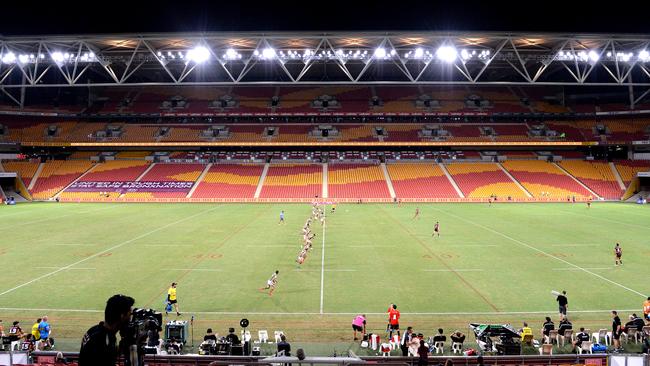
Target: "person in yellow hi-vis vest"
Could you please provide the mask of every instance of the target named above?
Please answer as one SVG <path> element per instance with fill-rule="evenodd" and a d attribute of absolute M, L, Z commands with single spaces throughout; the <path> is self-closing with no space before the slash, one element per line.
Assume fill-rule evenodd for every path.
<path fill-rule="evenodd" d="M 170 287 L 168 291 L 167 300 L 168 304 L 173 305 L 175 310 L 176 310 L 177 316 L 180 316 L 181 314 L 179 310 L 177 299 L 177 293 L 176 291 L 177 283 L 173 282 Z M 166 310 L 166 314 L 168 314 L 167 308 Z"/>

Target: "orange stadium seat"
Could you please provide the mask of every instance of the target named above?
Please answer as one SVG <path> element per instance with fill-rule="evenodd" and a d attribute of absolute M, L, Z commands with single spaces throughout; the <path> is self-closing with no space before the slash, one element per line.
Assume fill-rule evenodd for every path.
<path fill-rule="evenodd" d="M 260 198 L 308 198 L 321 197 L 323 180 L 321 164 L 271 164 L 264 182 L 260 196 Z"/>
<path fill-rule="evenodd" d="M 384 175 L 379 165 L 363 164 L 333 163 L 328 164 L 328 198 L 391 198 L 388 188 Z"/>
<path fill-rule="evenodd" d="M 45 163 L 44 167 L 39 176 L 34 187 L 30 192 L 34 200 L 43 200 L 51 198 L 80 176 L 93 167 L 93 163 L 89 161 L 73 160 L 64 161 L 62 160 L 52 160 Z"/>
<path fill-rule="evenodd" d="M 452 177 L 466 197 L 471 198 L 487 198 L 495 194 L 500 200 L 504 200 L 508 197 L 517 198 L 527 198 L 526 194 L 498 167 L 496 163 L 455 163 L 445 165 Z"/>
<path fill-rule="evenodd" d="M 251 199 L 253 198 L 263 170 L 264 165 L 258 164 L 213 164 L 210 169 L 193 193 L 192 198 L 240 198 Z"/>
<path fill-rule="evenodd" d="M 559 164 L 567 171 L 600 196 L 606 199 L 619 199 L 624 192 L 620 187 L 608 163 L 602 162 L 575 160 L 564 160 Z"/>
<path fill-rule="evenodd" d="M 560 200 L 564 200 L 569 196 L 574 196 L 584 198 L 592 196 L 590 192 L 580 185 L 558 168 L 551 163 L 539 160 L 519 160 L 515 161 L 507 161 L 502 164 L 509 172 L 517 180 L 536 198 L 547 198 Z"/>
<path fill-rule="evenodd" d="M 400 163 L 396 164 L 387 164 L 387 168 L 390 176 L 395 193 L 398 198 L 459 198 L 458 194 L 442 170 L 438 165 L 431 163 L 427 163 L 421 164 L 417 163 Z"/>

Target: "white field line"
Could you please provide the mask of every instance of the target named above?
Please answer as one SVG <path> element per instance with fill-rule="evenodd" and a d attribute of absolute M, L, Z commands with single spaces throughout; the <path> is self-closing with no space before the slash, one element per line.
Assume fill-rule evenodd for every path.
<path fill-rule="evenodd" d="M 91 244 L 93 243 L 87 244 L 55 244 L 43 242 L 41 242 L 37 244 L 45 245 L 62 246 L 95 246 L 99 244 Z"/>
<path fill-rule="evenodd" d="M 574 268 L 554 268 L 551 270 L 558 271 L 578 271 L 582 269 Z M 615 268 L 613 267 L 593 267 L 591 268 L 585 268 L 583 269 L 590 270 L 611 270 Z"/>
<path fill-rule="evenodd" d="M 164 268 L 160 270 L 183 271 L 195 271 L 214 272 L 219 272 L 224 271 L 221 269 L 207 269 L 197 268 L 191 269 L 173 268 L 170 269 Z"/>
<path fill-rule="evenodd" d="M 359 270 L 355 269 L 326 269 L 323 271 L 328 272 L 356 272 Z M 294 271 L 299 272 L 322 272 L 322 268 L 321 270 L 313 269 L 294 269 Z"/>
<path fill-rule="evenodd" d="M 40 266 L 34 268 L 43 269 L 58 269 L 77 270 L 96 270 L 96 268 L 87 268 L 83 267 L 69 268 L 62 267 L 48 266 Z"/>
<path fill-rule="evenodd" d="M 557 247 L 591 247 L 598 246 L 598 244 L 554 244 L 550 246 Z"/>
<path fill-rule="evenodd" d="M 218 312 L 190 311 L 186 310 L 186 313 L 205 315 L 271 315 L 294 316 L 315 315 L 342 316 L 357 315 L 361 313 L 368 315 L 375 315 L 384 316 L 385 312 L 377 313 L 360 311 L 354 312 L 329 312 L 325 313 L 305 312 L 247 312 L 243 311 L 235 312 Z M 440 316 L 467 315 L 522 315 L 547 314 L 556 312 L 556 310 L 532 311 L 489 312 L 405 312 L 400 314 L 407 315 Z M 16 311 L 39 312 L 60 312 L 93 313 L 103 313 L 105 310 L 93 309 L 64 309 L 42 308 L 15 308 L 7 307 L 5 308 L 0 308 L 0 311 Z M 611 309 L 605 310 L 572 310 L 571 313 L 611 313 Z M 623 309 L 619 312 L 631 312 L 638 311 L 638 309 Z"/>
<path fill-rule="evenodd" d="M 626 222 L 608 219 L 595 216 L 586 215 L 573 212 L 560 210 L 559 212 L 577 216 L 586 217 L 593 219 L 610 222 L 631 227 L 633 227 L 645 229 L 650 229 L 650 226 L 646 226 L 638 225 Z"/>
<path fill-rule="evenodd" d="M 325 223 L 323 223 L 322 228 L 322 248 L 321 269 L 321 273 L 320 294 L 320 314 L 323 314 L 324 282 L 324 274 L 325 270 L 324 266 L 325 258 Z"/>
<path fill-rule="evenodd" d="M 145 244 L 141 246 L 150 247 L 180 247 L 195 246 L 192 244 L 185 244 L 182 243 L 178 244 Z"/>
<path fill-rule="evenodd" d="M 245 247 L 254 248 L 294 248 L 298 247 L 302 248 L 304 246 L 300 245 L 245 245 Z"/>
<path fill-rule="evenodd" d="M 125 245 L 167 228 L 214 210 L 222 206 L 217 206 L 212 208 L 176 221 L 165 225 L 118 244 L 80 260 L 71 264 L 35 278 L 31 280 L 0 293 L 0 296 L 3 296 L 18 289 L 40 280 L 51 276 L 57 273 L 99 256 L 103 254 L 119 248 Z"/>
<path fill-rule="evenodd" d="M 463 221 L 484 229 L 512 241 L 544 255 L 548 257 L 564 263 L 574 268 L 581 270 L 586 273 L 590 274 L 614 285 L 622 288 L 645 298 L 647 295 L 618 283 L 591 271 L 553 255 L 517 239 L 516 239 L 498 231 L 472 221 L 460 216 L 432 207 L 433 209 Z"/>
<path fill-rule="evenodd" d="M 485 271 L 482 269 L 425 269 L 422 271 L 427 272 L 476 272 Z"/>
<path fill-rule="evenodd" d="M 27 225 L 49 221 L 56 220 L 67 217 L 75 215 L 91 213 L 116 208 L 121 206 L 119 205 L 112 205 L 114 206 L 105 207 L 95 210 L 88 211 L 82 212 L 77 212 L 64 215 L 57 216 L 49 218 L 31 221 L 16 223 L 6 227 L 0 227 L 0 230 L 4 230 L 12 228 L 18 226 Z"/>

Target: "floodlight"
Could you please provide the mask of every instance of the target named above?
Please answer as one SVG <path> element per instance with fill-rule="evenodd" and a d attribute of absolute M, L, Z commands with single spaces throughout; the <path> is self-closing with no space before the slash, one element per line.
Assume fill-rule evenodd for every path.
<path fill-rule="evenodd" d="M 376 49 L 375 48 L 374 56 L 377 58 L 384 58 L 386 55 L 386 51 L 384 48 L 380 47 Z"/>
<path fill-rule="evenodd" d="M 465 49 L 462 49 L 461 52 L 461 57 L 465 60 L 469 59 L 471 56 L 469 52 Z"/>
<path fill-rule="evenodd" d="M 422 58 L 424 53 L 424 50 L 421 48 L 416 48 L 415 52 L 414 53 L 414 57 L 417 58 Z"/>
<path fill-rule="evenodd" d="M 16 58 L 15 54 L 13 52 L 9 52 L 2 57 L 2 62 L 6 64 L 10 64 L 15 62 Z"/>
<path fill-rule="evenodd" d="M 205 62 L 209 59 L 210 53 L 209 51 L 206 47 L 202 46 L 198 46 L 188 51 L 186 56 L 188 60 L 193 61 L 198 64 Z"/>
<path fill-rule="evenodd" d="M 22 54 L 18 56 L 18 59 L 21 64 L 24 64 L 28 62 L 29 60 L 29 56 L 25 54 Z"/>
<path fill-rule="evenodd" d="M 272 48 L 265 48 L 262 52 L 262 57 L 266 59 L 270 59 L 275 57 L 276 53 L 276 51 Z"/>
<path fill-rule="evenodd" d="M 440 46 L 436 52 L 436 56 L 440 59 L 446 62 L 451 63 L 456 59 L 457 55 L 457 51 L 454 47 L 448 46 Z"/>
<path fill-rule="evenodd" d="M 599 60 L 600 56 L 596 51 L 592 50 L 588 52 L 588 55 L 589 59 L 593 62 L 595 62 Z"/>
<path fill-rule="evenodd" d="M 54 52 L 51 54 L 52 60 L 58 63 L 61 62 L 63 62 L 64 58 L 64 57 L 62 53 L 57 51 L 58 52 Z"/>
<path fill-rule="evenodd" d="M 638 57 L 640 61 L 646 62 L 650 60 L 650 54 L 647 50 L 643 50 L 639 52 Z"/>
<path fill-rule="evenodd" d="M 227 59 L 231 59 L 231 60 L 236 58 L 237 57 L 237 53 L 234 49 L 230 48 L 228 50 L 227 48 L 226 55 L 225 53 Z"/>

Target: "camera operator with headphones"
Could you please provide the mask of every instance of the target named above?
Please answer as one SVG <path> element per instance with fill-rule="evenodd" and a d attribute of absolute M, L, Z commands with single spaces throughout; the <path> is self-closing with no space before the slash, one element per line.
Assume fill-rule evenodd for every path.
<path fill-rule="evenodd" d="M 90 328 L 83 337 L 79 357 L 79 366 L 115 366 L 119 355 L 116 335 L 119 330 L 129 323 L 132 315 L 132 307 L 135 301 L 133 298 L 123 295 L 115 295 L 108 299 L 106 304 L 104 321 Z"/>

